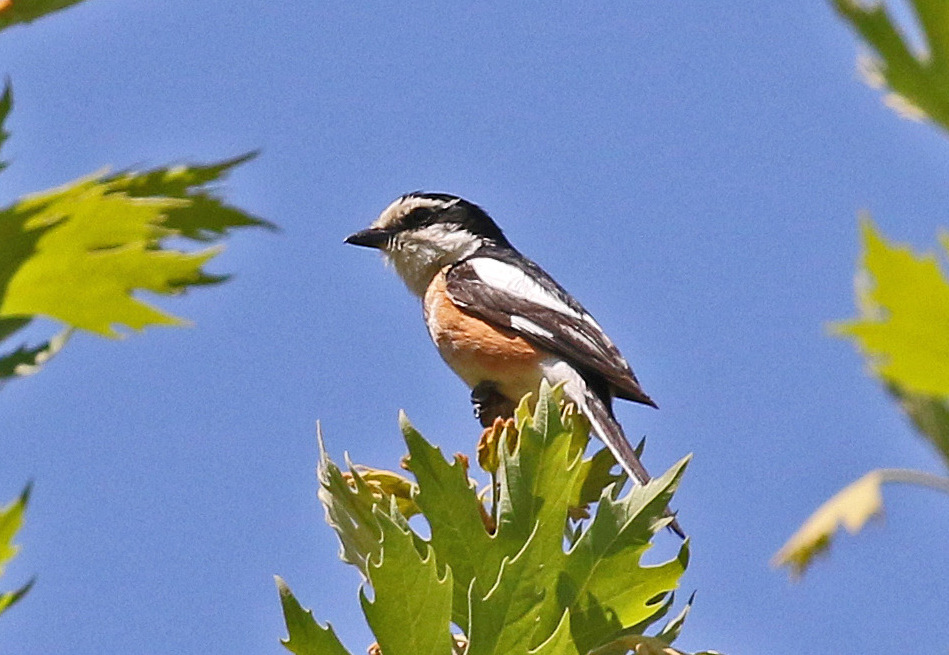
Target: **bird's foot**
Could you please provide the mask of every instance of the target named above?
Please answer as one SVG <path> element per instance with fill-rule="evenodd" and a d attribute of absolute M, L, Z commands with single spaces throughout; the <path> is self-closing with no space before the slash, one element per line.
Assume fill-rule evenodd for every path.
<path fill-rule="evenodd" d="M 498 417 L 504 419 L 512 417 L 516 406 L 515 402 L 500 393 L 495 383 L 490 381 L 482 381 L 472 389 L 470 398 L 474 410 L 474 414 L 484 428 L 490 428 Z"/>

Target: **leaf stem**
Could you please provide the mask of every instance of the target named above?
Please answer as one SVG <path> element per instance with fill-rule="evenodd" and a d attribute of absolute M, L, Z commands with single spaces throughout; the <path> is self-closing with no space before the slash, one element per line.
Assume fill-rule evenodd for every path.
<path fill-rule="evenodd" d="M 949 494 L 949 478 L 944 477 L 911 469 L 880 469 L 879 472 L 881 482 L 886 483 L 894 482 L 903 483 L 908 483 L 926 487 Z"/>

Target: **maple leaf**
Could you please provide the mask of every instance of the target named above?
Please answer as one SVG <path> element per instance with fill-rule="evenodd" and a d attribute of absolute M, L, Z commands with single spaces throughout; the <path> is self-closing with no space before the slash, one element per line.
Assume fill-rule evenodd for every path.
<path fill-rule="evenodd" d="M 640 562 L 656 534 L 671 522 L 665 511 L 689 458 L 685 458 L 662 476 L 621 494 L 622 481 L 611 475 L 599 456 L 583 458 L 589 426 L 562 398 L 562 392 L 543 383 L 533 412 L 526 398 L 515 412 L 516 429 L 503 428 L 497 448 L 496 488 L 489 507 L 468 475 L 467 460 L 459 455 L 450 463 L 400 415 L 400 425 L 410 453 L 406 465 L 417 482 L 396 485 L 411 495 L 411 513 L 422 512 L 431 533 L 427 539 L 411 528 L 396 494 L 376 489 L 353 464 L 346 478 L 327 456 L 321 440 L 320 494 L 330 525 L 338 532 L 344 560 L 358 566 L 366 581 L 361 596 L 364 611 L 384 655 L 453 652 L 468 655 L 574 655 L 612 644 L 610 652 L 623 653 L 624 644 L 669 643 L 680 633 L 686 610 L 652 638 L 640 634 L 666 614 L 688 559 L 687 541 L 674 559 L 648 566 Z M 600 485 L 591 520 L 571 528 L 571 510 L 596 484 Z M 464 634 L 451 635 L 450 623 L 460 627 Z M 371 588 L 376 600 L 368 601 L 367 589 Z"/>
<path fill-rule="evenodd" d="M 857 284 L 858 297 L 861 316 L 854 320 L 838 323 L 834 328 L 838 334 L 852 338 L 866 354 L 873 370 L 886 380 L 898 384 L 908 392 L 949 397 L 949 285 L 934 255 L 918 255 L 906 246 L 890 243 L 880 234 L 869 217 L 865 216 L 860 223 L 864 249 Z"/>
<path fill-rule="evenodd" d="M 883 3 L 857 0 L 831 0 L 841 17 L 849 23 L 874 53 L 860 57 L 859 66 L 868 84 L 875 88 L 889 87 L 883 101 L 902 117 L 918 120 L 929 118 L 944 129 L 949 129 L 949 17 L 949 5 L 943 0 L 910 0 L 909 4 L 921 29 L 921 48 L 917 48 L 904 34 Z"/>
<path fill-rule="evenodd" d="M 296 599 L 288 586 L 282 578 L 275 576 L 282 607 L 288 632 L 288 638 L 281 641 L 285 648 L 296 655 L 350 655 L 343 646 L 329 624 L 324 628 L 314 618 L 310 610 L 305 610 Z"/>
<path fill-rule="evenodd" d="M 13 544 L 14 537 L 23 524 L 25 511 L 30 496 L 30 486 L 28 485 L 16 500 L 0 509 L 0 576 L 2 576 L 5 566 L 18 553 L 18 547 Z M 32 580 L 14 591 L 0 593 L 0 615 L 26 594 L 32 586 Z"/>

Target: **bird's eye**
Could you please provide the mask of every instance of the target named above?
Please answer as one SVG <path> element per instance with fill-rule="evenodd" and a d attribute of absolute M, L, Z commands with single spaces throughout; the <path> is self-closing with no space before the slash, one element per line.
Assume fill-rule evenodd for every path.
<path fill-rule="evenodd" d="M 404 217 L 403 222 L 406 229 L 414 229 L 431 223 L 435 216 L 435 212 L 431 208 L 425 207 L 417 207 L 410 212 Z"/>

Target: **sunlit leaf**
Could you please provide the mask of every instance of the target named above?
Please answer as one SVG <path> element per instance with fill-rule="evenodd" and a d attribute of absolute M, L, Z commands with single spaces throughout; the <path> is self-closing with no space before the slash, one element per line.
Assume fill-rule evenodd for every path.
<path fill-rule="evenodd" d="M 345 480 L 355 489 L 359 488 L 363 483 L 368 486 L 377 504 L 385 507 L 389 505 L 390 501 L 395 502 L 398 514 L 407 519 L 421 512 L 413 499 L 417 491 L 417 486 L 404 476 L 393 471 L 357 465 L 353 467 L 352 472 L 342 474 Z"/>
<path fill-rule="evenodd" d="M 816 556 L 827 550 L 838 528 L 842 526 L 852 534 L 859 532 L 869 519 L 883 513 L 882 485 L 892 483 L 911 484 L 949 495 L 949 478 L 911 469 L 876 469 L 849 485 L 823 504 L 784 545 L 772 560 L 772 566 L 786 566 L 793 577 L 799 577 L 813 562 Z"/>
<path fill-rule="evenodd" d="M 431 527 L 431 540 L 439 562 L 451 567 L 454 587 L 453 620 L 462 627 L 468 624 L 468 593 L 474 579 L 480 593 L 485 594 L 496 577 L 503 557 L 517 552 L 513 545 L 503 546 L 492 540 L 484 525 L 481 502 L 474 487 L 469 481 L 464 464 L 459 459 L 449 464 L 438 449 L 431 445 L 412 427 L 404 413 L 400 413 L 400 426 L 410 454 L 410 468 L 418 483 L 418 491 L 415 500 Z"/>
<path fill-rule="evenodd" d="M 199 185 L 233 167 L 237 160 L 212 167 L 162 169 L 138 175 L 126 173 L 116 176 L 96 175 L 64 187 L 30 197 L 0 212 L 0 241 L 5 245 L 0 255 L 0 317 L 28 317 L 40 314 L 104 336 L 119 336 L 112 326 L 119 325 L 138 330 L 150 325 L 178 325 L 182 321 L 134 297 L 139 290 L 172 295 L 187 287 L 224 279 L 207 273 L 202 268 L 220 249 L 186 252 L 166 247 L 170 238 L 190 237 L 204 241 L 239 227 L 264 224 L 259 220 L 222 204 Z M 140 195 L 142 190 L 158 191 L 160 195 Z"/>
<path fill-rule="evenodd" d="M 310 610 L 305 610 L 296 599 L 282 578 L 275 576 L 289 638 L 280 641 L 288 650 L 296 655 L 350 655 L 343 646 L 329 624 L 324 628 L 314 618 Z"/>
<path fill-rule="evenodd" d="M 364 577 L 368 577 L 368 562 L 371 557 L 379 554 L 381 547 L 381 530 L 372 511 L 379 502 L 357 471 L 352 471 L 352 479 L 348 481 L 335 463 L 328 456 L 322 436 L 318 429 L 320 457 L 317 473 L 320 486 L 318 496 L 324 507 L 327 522 L 336 532 L 341 544 L 340 559 L 357 567 Z"/>
<path fill-rule="evenodd" d="M 858 290 L 861 312 L 860 318 L 835 325 L 837 333 L 853 338 L 867 356 L 873 370 L 888 381 L 898 384 L 909 392 L 930 395 L 949 396 L 949 320 L 949 286 L 934 255 L 916 255 L 909 247 L 889 244 L 867 216 L 860 222 L 864 249 L 858 281 Z"/>
<path fill-rule="evenodd" d="M 787 566 L 793 575 L 798 576 L 806 570 L 816 556 L 829 548 L 833 537 L 839 527 L 843 526 L 852 534 L 859 532 L 868 520 L 882 511 L 883 504 L 881 485 L 883 481 L 882 472 L 878 470 L 866 474 L 840 491 L 820 506 L 774 556 L 772 562 L 774 566 Z"/>
<path fill-rule="evenodd" d="M 610 628 L 622 628 L 654 618 L 660 608 L 663 594 L 674 590 L 688 563 L 689 545 L 685 540 L 676 559 L 652 566 L 630 565 L 638 561 L 651 545 L 650 539 L 672 519 L 662 516 L 688 461 L 687 457 L 664 474 L 644 486 L 635 486 L 624 496 L 615 500 L 605 493 L 601 499 L 591 524 L 571 552 L 566 568 L 574 584 L 572 610 L 574 616 L 586 618 L 582 623 L 575 620 L 574 637 L 580 647 L 594 648 Z"/>
<path fill-rule="evenodd" d="M 669 644 L 673 643 L 679 636 L 684 626 L 685 621 L 691 610 L 695 596 L 694 592 L 678 615 L 669 620 L 659 633 L 656 634 L 655 637 Z"/>
<path fill-rule="evenodd" d="M 490 536 L 483 527 L 475 496 L 457 463 L 454 469 L 414 431 L 403 429 L 410 449 L 412 469 L 419 482 L 418 502 L 431 526 L 436 557 L 451 568 L 456 578 L 455 605 L 460 602 L 458 589 L 469 588 L 469 654 L 513 652 L 538 646 L 553 633 L 566 610 L 570 609 L 571 635 L 582 653 L 614 632 L 659 614 L 663 594 L 675 588 L 687 561 L 687 546 L 675 560 L 647 567 L 638 564 L 655 533 L 669 522 L 662 516 L 684 467 L 685 461 L 644 487 L 635 487 L 623 497 L 613 498 L 611 486 L 601 496 L 592 522 L 569 553 L 563 551 L 563 527 L 578 492 L 580 471 L 589 472 L 590 466 L 581 466 L 573 432 L 575 424 L 566 425 L 551 389 L 544 385 L 532 415 L 519 410 L 519 439 L 513 454 L 505 447 L 499 448 L 497 532 Z M 460 625 L 463 614 L 455 607 L 453 616 Z"/>
<path fill-rule="evenodd" d="M 274 224 L 225 204 L 210 192 L 200 188 L 222 179 L 236 167 L 254 159 L 258 153 L 252 152 L 227 160 L 209 165 L 194 165 L 159 168 L 139 173 L 133 172 L 123 172 L 105 179 L 114 190 L 136 198 L 163 197 L 186 199 L 189 203 L 183 208 L 172 207 L 167 211 L 162 226 L 173 231 L 179 236 L 198 241 L 210 242 L 225 235 L 232 229 L 243 227 L 261 227 L 271 230 L 277 229 Z"/>

